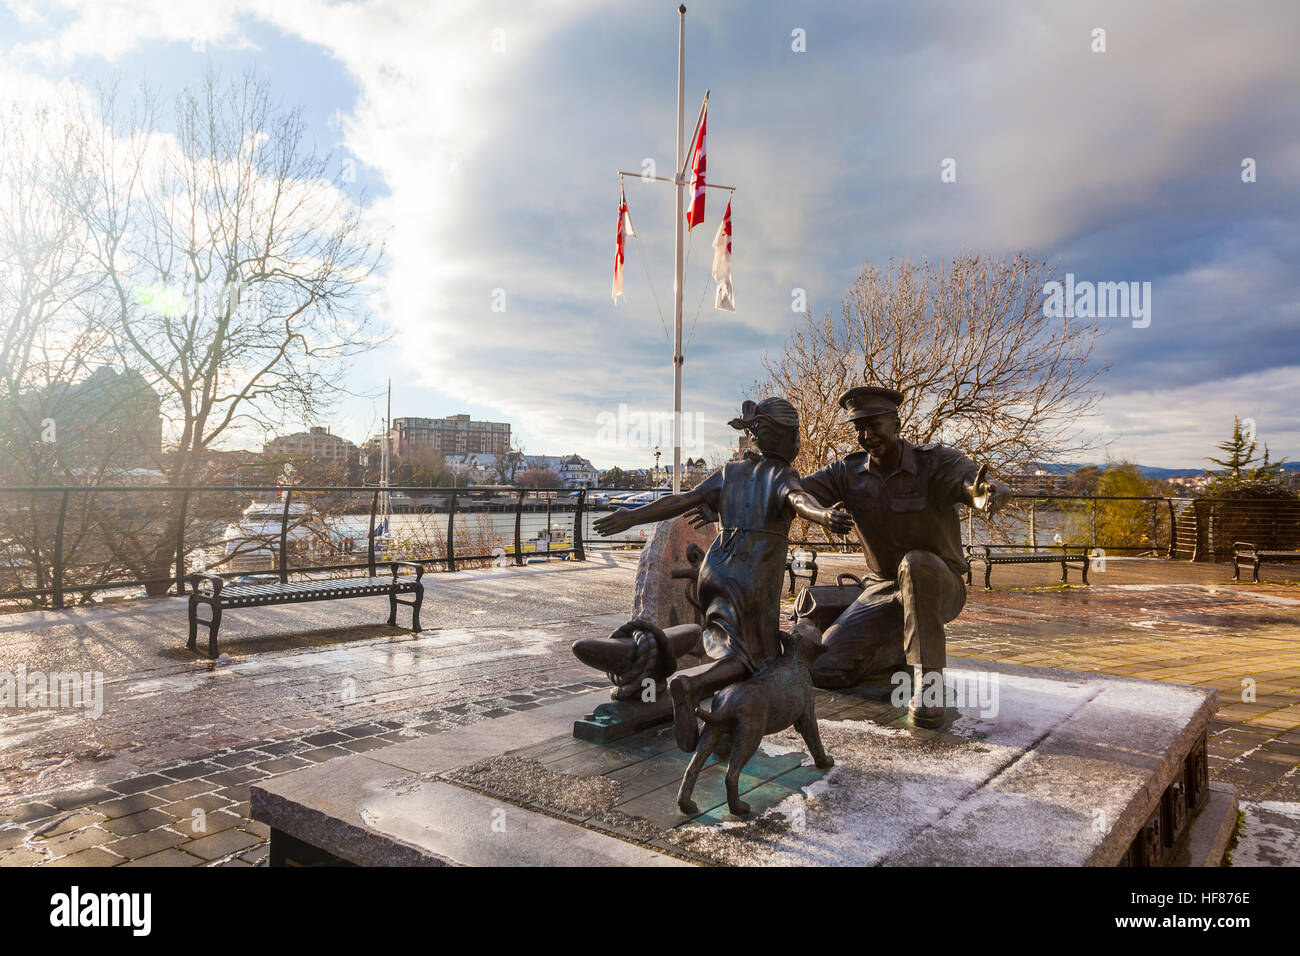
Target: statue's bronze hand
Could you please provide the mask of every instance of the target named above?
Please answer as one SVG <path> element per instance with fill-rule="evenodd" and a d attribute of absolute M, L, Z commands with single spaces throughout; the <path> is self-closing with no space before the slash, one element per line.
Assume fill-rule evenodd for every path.
<path fill-rule="evenodd" d="M 593 529 L 602 536 L 610 536 L 627 530 L 631 525 L 625 512 L 616 512 L 604 516 L 593 522 Z"/>
<path fill-rule="evenodd" d="M 717 512 L 713 508 L 703 503 L 687 512 L 686 516 L 692 527 L 698 528 L 702 528 L 706 525 L 717 522 L 718 518 Z"/>
<path fill-rule="evenodd" d="M 1010 490 L 999 482 L 987 478 L 988 464 L 981 464 L 972 483 L 971 490 L 972 503 L 975 509 L 987 514 L 994 513 L 1004 505 L 1010 496 Z"/>
<path fill-rule="evenodd" d="M 832 508 L 826 510 L 823 524 L 832 533 L 840 535 L 846 535 L 852 532 L 854 526 L 852 515 L 843 509 L 842 503 L 837 502 Z"/>

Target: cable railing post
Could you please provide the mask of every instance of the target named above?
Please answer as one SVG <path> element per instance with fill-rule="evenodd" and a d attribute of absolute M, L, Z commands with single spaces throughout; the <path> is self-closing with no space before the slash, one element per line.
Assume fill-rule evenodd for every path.
<path fill-rule="evenodd" d="M 522 509 L 522 505 L 527 491 L 519 490 L 515 510 L 514 556 L 515 566 L 523 566 L 524 562 L 522 554 L 522 533 L 521 529 Z"/>
<path fill-rule="evenodd" d="M 1097 504 L 1098 500 L 1095 496 L 1092 500 L 1090 514 L 1090 536 L 1091 544 L 1090 549 L 1095 551 L 1097 544 Z"/>
<path fill-rule="evenodd" d="M 184 535 L 188 502 L 191 490 L 187 489 L 182 492 L 179 509 L 175 551 L 176 565 L 176 582 L 178 595 L 185 595 Z"/>
<path fill-rule="evenodd" d="M 369 516 L 369 524 L 367 558 L 368 575 L 372 577 L 376 576 L 375 535 L 375 525 L 380 491 L 376 490 L 373 495 Z"/>
<path fill-rule="evenodd" d="M 69 496 L 69 492 L 66 488 L 62 493 L 59 514 L 57 519 L 55 540 L 53 574 L 53 603 L 55 609 L 64 609 L 64 570 L 63 549 L 65 520 Z"/>
<path fill-rule="evenodd" d="M 546 542 L 547 556 L 549 561 L 549 553 L 551 549 L 552 527 L 552 499 L 549 495 L 546 499 L 546 513 L 547 517 L 546 538 Z"/>
<path fill-rule="evenodd" d="M 1173 500 L 1169 498 L 1164 498 L 1165 503 L 1167 504 L 1169 516 L 1169 540 L 1167 558 L 1172 559 L 1176 558 L 1176 518 Z"/>
<path fill-rule="evenodd" d="M 447 553 L 447 571 L 456 571 L 455 556 L 454 531 L 457 491 L 453 489 L 449 498 L 446 547 Z"/>
<path fill-rule="evenodd" d="M 585 560 L 585 554 L 583 532 L 583 526 L 584 508 L 586 488 L 579 490 L 575 511 L 573 539 L 573 559 L 581 561 Z"/>
<path fill-rule="evenodd" d="M 285 486 L 284 491 L 284 507 L 282 513 L 282 524 L 280 538 L 279 564 L 279 577 L 281 583 L 287 583 L 288 579 L 287 554 L 287 530 L 292 488 Z"/>
<path fill-rule="evenodd" d="M 1036 505 L 1037 499 L 1030 499 L 1029 527 L 1029 534 L 1031 550 L 1037 552 Z"/>

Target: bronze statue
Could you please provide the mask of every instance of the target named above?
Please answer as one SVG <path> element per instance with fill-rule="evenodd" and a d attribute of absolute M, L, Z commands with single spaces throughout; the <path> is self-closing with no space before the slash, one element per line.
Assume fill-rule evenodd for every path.
<path fill-rule="evenodd" d="M 697 708 L 696 713 L 707 724 L 684 776 L 677 798 L 680 811 L 689 814 L 698 813 L 698 807 L 691 797 L 698 776 L 709 757 L 729 739 L 729 761 L 725 784 L 728 806 L 732 814 L 745 815 L 751 807 L 739 797 L 739 777 L 743 767 L 756 752 L 764 736 L 793 726 L 802 736 L 818 769 L 828 769 L 835 764 L 825 751 L 819 734 L 809 667 L 826 649 L 824 645 L 799 633 L 800 625 L 796 624 L 794 634 L 780 633 L 785 651 L 772 663 L 747 680 L 723 688 L 714 695 L 710 712 Z"/>
<path fill-rule="evenodd" d="M 823 504 L 844 502 L 862 542 L 869 575 L 862 595 L 839 616 L 822 637 L 828 651 L 813 665 L 813 683 L 826 689 L 857 685 L 866 675 L 906 664 L 921 676 L 913 686 L 910 713 L 914 725 L 932 728 L 943 725 L 943 669 L 946 665 L 945 623 L 954 619 L 965 604 L 965 565 L 956 506 L 961 503 L 990 514 L 1011 497 L 1009 488 L 986 477 L 986 466 L 979 466 L 959 451 L 936 444 L 914 446 L 899 437 L 901 393 L 889 388 L 857 387 L 846 391 L 838 401 L 856 430 L 861 450 L 804 478 L 802 487 Z"/>
<path fill-rule="evenodd" d="M 721 530 L 705 557 L 699 574 L 697 596 L 704 615 L 704 648 L 711 662 L 676 673 L 667 684 L 672 697 L 676 743 L 682 751 L 694 751 L 699 739 L 698 703 L 706 696 L 753 675 L 781 655 L 779 611 L 790 524 L 796 514 L 843 535 L 853 526 L 848 512 L 819 505 L 802 487 L 791 462 L 799 450 L 798 414 L 793 405 L 781 398 L 768 398 L 759 403 L 745 401 L 741 416 L 728 424 L 752 435 L 760 453 L 748 452 L 742 460 L 729 462 L 692 490 L 665 497 L 642 507 L 605 516 L 593 523 L 596 531 L 606 537 L 643 523 L 664 520 L 694 511 L 719 515 Z"/>
<path fill-rule="evenodd" d="M 612 684 L 611 699 L 617 701 L 634 700 L 645 695 L 647 684 L 652 684 L 657 695 L 664 690 L 666 680 L 677 670 L 678 658 L 692 651 L 700 640 L 700 627 L 695 624 L 684 624 L 661 629 L 651 621 L 633 620 L 621 625 L 607 638 L 584 638 L 573 642 L 572 651 L 581 662 L 606 673 Z"/>

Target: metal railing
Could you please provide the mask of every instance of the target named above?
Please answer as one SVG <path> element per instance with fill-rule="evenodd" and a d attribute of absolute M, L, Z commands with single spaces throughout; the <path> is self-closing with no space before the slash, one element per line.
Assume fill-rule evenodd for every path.
<path fill-rule="evenodd" d="M 1300 499 L 1242 499 L 1147 496 L 1015 495 L 1002 513 L 986 518 L 963 506 L 958 508 L 963 544 L 1033 552 L 1065 546 L 1116 555 L 1150 556 L 1197 561 L 1231 560 L 1233 541 L 1244 540 L 1272 549 L 1300 548 Z M 855 536 L 829 539 L 814 526 L 791 544 L 857 552 L 861 547 Z"/>
<path fill-rule="evenodd" d="M 0 601 L 63 608 L 71 597 L 124 588 L 142 588 L 147 595 L 184 594 L 190 573 L 272 576 L 283 582 L 295 574 L 345 574 L 400 558 L 452 570 L 489 563 L 523 565 L 531 559 L 584 559 L 594 537 L 591 516 L 604 507 L 604 496 L 622 489 L 521 489 L 504 485 L 451 488 L 350 486 L 124 486 L 0 486 Z M 1193 560 L 1228 560 L 1233 541 L 1249 541 L 1269 550 L 1300 548 L 1300 500 L 1177 498 L 1146 496 L 1015 495 L 1009 507 L 992 519 L 962 513 L 963 544 L 1036 550 L 1064 545 L 1115 554 L 1144 554 Z M 818 527 L 800 535 L 796 526 L 790 544 L 858 551 L 856 536 L 828 540 Z M 608 547 L 643 545 L 649 533 L 644 527 L 621 537 L 597 540 Z M 387 529 L 381 526 L 381 499 L 387 490 L 393 516 Z M 268 508 L 250 520 L 245 506 L 271 496 Z"/>
<path fill-rule="evenodd" d="M 0 486 L 0 601 L 64 608 L 72 596 L 125 588 L 143 589 L 148 595 L 186 594 L 187 578 L 195 572 L 273 577 L 284 583 L 294 574 L 327 575 L 374 569 L 385 561 L 400 558 L 450 570 L 489 563 L 523 565 L 533 559 L 585 559 L 592 535 L 588 495 L 612 489 L 524 489 L 498 486 L 424 487 L 229 485 L 175 486 Z M 600 542 L 611 547 L 643 545 L 646 535 L 636 532 Z M 384 529 L 381 500 L 388 493 L 392 518 Z M 268 505 L 251 518 L 245 510 L 261 499 Z"/>

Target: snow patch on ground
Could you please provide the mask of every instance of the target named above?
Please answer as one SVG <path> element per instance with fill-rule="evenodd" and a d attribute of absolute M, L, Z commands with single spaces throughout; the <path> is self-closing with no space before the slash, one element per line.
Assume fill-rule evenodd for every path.
<path fill-rule="evenodd" d="M 1240 805 L 1245 817 L 1238 844 L 1232 856 L 1233 866 L 1300 866 L 1300 802 L 1263 801 L 1258 803 L 1244 802 Z"/>
<path fill-rule="evenodd" d="M 670 831 L 669 838 L 686 849 L 735 865 L 872 865 L 897 852 L 912 835 L 932 824 L 1016 753 L 1014 749 L 852 720 L 820 722 L 821 737 L 837 764 L 827 774 L 749 820 L 686 825 Z M 770 736 L 764 746 L 800 748 L 803 742 L 794 731 Z"/>

